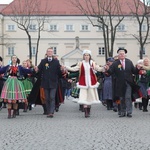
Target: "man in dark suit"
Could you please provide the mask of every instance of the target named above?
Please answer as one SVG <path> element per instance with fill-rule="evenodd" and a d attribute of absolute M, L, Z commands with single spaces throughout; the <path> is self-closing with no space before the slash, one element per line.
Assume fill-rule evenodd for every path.
<path fill-rule="evenodd" d="M 115 85 L 115 96 L 120 98 L 121 105 L 120 103 L 121 109 L 121 115 L 118 117 L 125 117 L 127 114 L 127 117 L 132 117 L 132 98 L 131 100 L 132 90 L 134 85 L 134 81 L 133 74 L 134 74 L 138 73 L 138 69 L 134 67 L 134 66 L 131 60 L 130 60 L 124 57 L 126 57 L 127 50 L 123 48 L 119 48 L 117 51 L 118 55 L 118 60 L 115 61 L 110 67 L 111 68 L 106 67 L 107 72 L 111 74 L 114 74 L 116 78 Z"/>
<path fill-rule="evenodd" d="M 42 75 L 41 83 L 41 87 L 45 88 L 44 89 L 46 102 L 47 114 L 48 112 L 47 117 L 49 118 L 53 118 L 53 116 L 55 108 L 55 99 L 56 91 L 58 84 L 58 79 L 61 75 L 61 71 L 60 64 L 58 60 L 53 58 L 53 50 L 52 48 L 48 48 L 46 53 L 47 55 L 47 57 L 46 58 L 41 60 L 41 61 L 37 68 L 36 66 L 35 69 L 36 71 L 40 71 Z"/>

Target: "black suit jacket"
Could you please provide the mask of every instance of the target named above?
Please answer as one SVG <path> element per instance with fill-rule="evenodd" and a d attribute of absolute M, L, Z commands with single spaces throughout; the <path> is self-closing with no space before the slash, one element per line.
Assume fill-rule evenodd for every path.
<path fill-rule="evenodd" d="M 39 71 L 40 71 L 42 76 L 41 83 L 41 87 L 46 88 L 57 88 L 58 84 L 58 79 L 61 75 L 60 63 L 59 62 L 57 59 L 52 59 L 52 60 L 50 63 L 46 57 L 45 59 L 41 60 L 40 64 L 38 65 Z"/>
<path fill-rule="evenodd" d="M 111 66 L 108 71 L 108 73 L 113 74 L 114 74 L 115 78 L 115 96 L 119 97 L 123 97 L 125 95 L 126 87 L 126 82 L 128 82 L 131 86 L 133 89 L 134 85 L 134 80 L 133 75 L 138 73 L 138 69 L 133 65 L 132 61 L 126 58 L 125 61 L 125 68 L 124 70 L 121 64 L 120 60 L 116 60 Z"/>

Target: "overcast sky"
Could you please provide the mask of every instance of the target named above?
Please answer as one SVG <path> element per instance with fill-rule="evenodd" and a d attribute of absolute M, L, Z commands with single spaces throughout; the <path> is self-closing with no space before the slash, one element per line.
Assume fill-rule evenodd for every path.
<path fill-rule="evenodd" d="M 0 4 L 8 4 L 14 0 L 0 0 Z"/>

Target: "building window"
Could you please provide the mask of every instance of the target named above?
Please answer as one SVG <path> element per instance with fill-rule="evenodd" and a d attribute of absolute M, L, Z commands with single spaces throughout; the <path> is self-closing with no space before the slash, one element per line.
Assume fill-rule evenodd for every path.
<path fill-rule="evenodd" d="M 121 24 L 117 26 L 117 31 L 125 31 L 125 25 L 123 24 Z"/>
<path fill-rule="evenodd" d="M 103 47 L 99 47 L 99 53 L 98 51 L 99 55 L 105 55 L 105 48 Z"/>
<path fill-rule="evenodd" d="M 58 54 L 57 53 L 57 47 L 52 47 L 54 55 Z"/>
<path fill-rule="evenodd" d="M 99 26 L 97 29 L 97 31 L 103 31 L 102 27 Z"/>
<path fill-rule="evenodd" d="M 36 47 L 32 46 L 34 47 L 31 47 L 31 52 L 34 57 L 36 54 Z"/>
<path fill-rule="evenodd" d="M 89 31 L 89 25 L 81 25 L 81 31 Z"/>
<path fill-rule="evenodd" d="M 57 31 L 58 29 L 57 25 L 50 25 L 49 28 L 50 31 Z"/>
<path fill-rule="evenodd" d="M 7 25 L 7 30 L 10 31 L 15 31 L 15 25 Z"/>
<path fill-rule="evenodd" d="M 14 55 L 14 47 L 8 47 L 8 55 Z"/>
<path fill-rule="evenodd" d="M 29 30 L 32 31 L 36 31 L 36 25 L 35 24 L 31 24 L 30 26 L 29 24 Z"/>
<path fill-rule="evenodd" d="M 74 29 L 73 30 L 73 25 L 66 25 L 66 26 L 65 30 L 68 31 L 73 31 Z"/>
<path fill-rule="evenodd" d="M 144 32 L 147 31 L 147 25 L 143 24 L 141 30 L 142 31 Z"/>

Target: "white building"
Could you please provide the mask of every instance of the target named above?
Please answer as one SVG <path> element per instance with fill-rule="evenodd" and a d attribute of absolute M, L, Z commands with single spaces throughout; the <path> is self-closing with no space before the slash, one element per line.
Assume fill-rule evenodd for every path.
<path fill-rule="evenodd" d="M 58 59 L 62 61 L 66 65 L 72 65 L 79 61 L 82 57 L 82 49 L 90 49 L 92 52 L 92 57 L 98 64 L 103 65 L 105 64 L 103 32 L 97 27 L 93 27 L 86 16 L 82 15 L 79 11 L 73 12 L 73 5 L 72 8 L 66 2 L 65 4 L 66 0 L 61 0 L 61 3 L 58 3 L 59 0 L 51 0 L 51 4 L 52 8 L 51 12 L 47 15 L 46 19 L 47 21 L 44 25 L 44 31 L 41 32 L 41 36 L 38 55 L 38 64 L 42 58 L 43 59 L 46 51 L 48 47 L 53 47 L 56 55 L 58 55 Z M 4 59 L 4 64 L 7 64 L 12 54 L 16 54 L 20 58 L 21 62 L 29 57 L 29 49 L 28 45 L 29 45 L 27 34 L 22 30 L 18 28 L 16 23 L 11 20 L 12 14 L 12 5 L 18 3 L 18 0 L 14 0 L 13 2 L 1 9 L 0 20 L 0 43 L 1 41 L 0 50 L 0 54 Z M 125 15 L 126 15 L 124 19 L 118 27 L 117 30 L 115 43 L 114 47 L 115 51 L 114 52 L 114 57 L 117 53 L 116 52 L 119 47 L 123 47 L 128 50 L 127 57 L 136 63 L 139 58 L 139 52 L 140 48 L 139 44 L 136 39 L 131 34 L 138 34 L 138 24 L 135 18 L 134 19 L 131 15 L 127 15 L 126 12 L 130 13 L 129 12 L 129 7 L 127 10 L 127 6 L 121 6 L 126 10 Z M 33 58 L 32 60 L 34 65 L 35 59 L 34 55 L 35 57 L 37 38 L 37 25 L 35 20 L 30 24 L 31 30 L 30 32 L 32 40 L 32 50 Z M 145 45 L 145 52 L 144 57 L 150 57 L 150 45 Z M 147 31 L 143 24 L 143 32 Z M 34 18 L 39 15 L 33 15 L 33 19 Z M 43 5 L 44 1 L 40 4 Z M 128 0 L 129 3 L 132 0 Z"/>

